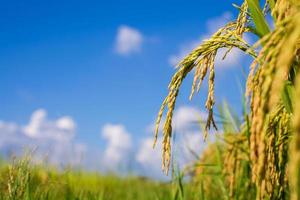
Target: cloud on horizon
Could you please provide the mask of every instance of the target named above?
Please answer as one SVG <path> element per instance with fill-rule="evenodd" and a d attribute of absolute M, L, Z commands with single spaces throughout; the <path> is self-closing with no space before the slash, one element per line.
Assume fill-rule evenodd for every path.
<path fill-rule="evenodd" d="M 175 142 L 172 147 L 173 155 L 175 159 L 175 163 L 179 165 L 180 168 L 182 168 L 189 163 L 196 159 L 194 155 L 195 152 L 198 156 L 208 144 L 204 142 L 203 137 L 201 133 L 201 128 L 199 127 L 199 123 L 202 119 L 206 119 L 207 114 L 191 106 L 181 106 L 174 111 L 173 122 L 174 137 L 176 138 Z M 147 137 L 141 140 L 139 149 L 136 155 L 136 160 L 142 167 L 142 172 L 146 175 L 152 177 L 157 177 L 159 178 L 164 176 L 161 169 L 162 137 L 162 129 L 159 130 L 159 135 L 155 149 L 153 149 L 153 136 Z M 147 127 L 147 131 L 153 134 L 155 126 L 154 123 Z M 165 122 L 162 120 L 162 124 Z"/>
<path fill-rule="evenodd" d="M 0 121 L 0 151 L 6 156 L 11 156 L 10 154 L 22 155 L 25 149 L 34 150 L 34 156 L 33 160 L 37 162 L 42 162 L 46 159 L 48 163 L 59 165 L 70 164 L 75 166 L 80 164 L 83 155 L 87 149 L 85 145 L 80 143 L 75 143 L 73 139 L 76 133 L 76 124 L 70 116 L 65 116 L 52 120 L 48 119 L 47 111 L 43 109 L 38 109 L 32 113 L 29 123 L 24 126 L 13 122 L 8 122 Z"/>
<path fill-rule="evenodd" d="M 114 172 L 120 174 L 125 174 L 131 172 L 141 175 L 159 179 L 167 179 L 161 169 L 161 145 L 162 137 L 158 138 L 157 146 L 153 150 L 153 136 L 147 136 L 143 137 L 135 144 L 133 143 L 132 134 L 128 132 L 125 126 L 121 124 L 114 124 L 108 123 L 103 125 L 100 132 L 99 140 L 102 138 L 105 142 L 103 149 L 90 147 L 86 144 L 75 141 L 77 125 L 71 116 L 63 116 L 56 119 L 49 119 L 46 110 L 42 109 L 38 109 L 32 113 L 28 124 L 22 125 L 12 122 L 8 122 L 0 121 L 0 152 L 9 157 L 11 153 L 22 156 L 24 149 L 35 149 L 33 156 L 33 161 L 41 163 L 46 161 L 51 164 L 58 166 L 67 166 L 80 167 L 103 172 Z M 207 115 L 193 107 L 187 106 L 182 106 L 174 111 L 174 128 L 176 136 L 176 141 L 172 148 L 177 162 L 181 167 L 195 159 L 191 152 L 200 153 L 206 144 L 201 144 L 201 139 L 200 128 L 194 124 Z M 154 125 L 150 125 L 147 131 L 153 132 Z"/>
<path fill-rule="evenodd" d="M 132 160 L 131 155 L 132 157 L 132 140 L 131 135 L 122 124 L 105 124 L 102 128 L 101 134 L 102 136 L 106 141 L 107 145 L 105 151 L 104 149 L 103 161 L 106 165 L 106 170 L 113 171 L 125 171 L 129 169 L 131 160 Z"/>

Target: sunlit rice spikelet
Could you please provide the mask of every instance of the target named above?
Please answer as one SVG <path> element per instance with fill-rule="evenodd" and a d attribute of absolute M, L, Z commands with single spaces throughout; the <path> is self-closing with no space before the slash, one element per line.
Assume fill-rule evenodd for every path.
<path fill-rule="evenodd" d="M 265 173 L 265 181 L 266 185 L 263 189 L 271 199 L 276 198 L 280 198 L 280 199 L 284 197 L 284 193 L 287 189 L 288 182 L 284 179 L 285 175 L 287 161 L 288 139 L 290 132 L 290 124 L 291 114 L 289 114 L 283 106 L 278 106 L 278 108 L 270 115 L 268 123 L 268 128 L 266 132 L 266 138 L 268 138 L 266 142 L 266 161 L 264 165 Z"/>
<path fill-rule="evenodd" d="M 172 135 L 172 121 L 173 111 L 175 108 L 176 98 L 179 92 L 180 87 L 187 74 L 195 68 L 195 72 L 190 99 L 193 95 L 197 85 L 197 91 L 199 91 L 200 85 L 209 71 L 209 75 L 208 86 L 209 88 L 205 105 L 208 112 L 208 115 L 205 132 L 206 132 L 210 129 L 211 125 L 216 129 L 216 125 L 214 121 L 213 111 L 213 107 L 215 103 L 214 92 L 215 82 L 214 84 L 215 72 L 214 73 L 215 67 L 214 65 L 216 56 L 219 49 L 223 48 L 227 48 L 228 52 L 233 48 L 237 48 L 249 54 L 254 57 L 256 57 L 255 52 L 250 47 L 242 38 L 243 32 L 247 31 L 246 27 L 247 19 L 247 5 L 243 4 L 240 15 L 238 17 L 237 21 L 229 23 L 224 27 L 220 29 L 208 40 L 204 40 L 202 44 L 197 47 L 179 63 L 177 71 L 172 78 L 168 88 L 169 92 L 167 96 L 163 102 L 156 121 L 154 147 L 157 140 L 160 124 L 165 107 L 167 107 L 167 111 L 165 123 L 163 129 L 163 170 L 168 173 L 170 162 L 171 147 L 170 138 Z"/>
<path fill-rule="evenodd" d="M 246 0 L 242 5 L 240 9 L 241 10 L 236 21 L 236 34 L 240 36 L 242 36 L 245 31 L 246 33 L 246 28 L 248 20 L 249 20 L 248 17 L 248 13 L 247 15 L 248 9 L 248 5 Z"/>
<path fill-rule="evenodd" d="M 284 188 L 283 177 L 282 173 L 285 169 L 287 161 L 283 158 L 286 152 L 286 144 L 289 124 L 289 116 L 284 112 L 280 112 L 278 116 L 269 115 L 276 111 L 277 105 L 280 104 L 280 99 L 284 84 L 288 79 L 288 74 L 295 59 L 299 48 L 300 32 L 300 13 L 295 11 L 287 1 L 279 0 L 276 4 L 273 15 L 276 16 L 276 27 L 274 31 L 262 38 L 259 42 L 263 47 L 255 61 L 252 64 L 247 83 L 247 95 L 251 94 L 251 130 L 250 143 L 252 167 L 252 179 L 257 185 L 257 199 L 271 198 L 280 197 Z M 275 151 L 281 155 L 279 158 L 281 171 L 277 171 L 274 167 L 278 163 L 274 163 Z M 274 143 L 279 139 L 282 140 L 280 145 Z M 275 126 L 278 131 L 272 131 L 272 126 Z M 279 149 L 273 149 L 274 144 Z M 274 191 L 282 191 L 277 194 Z M 277 136 L 277 132 L 281 137 Z"/>
<path fill-rule="evenodd" d="M 289 166 L 289 173 L 290 175 L 289 180 L 291 195 L 291 200 L 299 200 L 300 198 L 300 187 L 299 189 L 300 181 L 300 75 L 299 73 L 296 82 L 296 93 L 294 97 L 295 99 L 295 111 L 293 121 L 293 132 L 292 139 L 290 147 L 290 152 L 289 159 L 290 157 Z"/>
<path fill-rule="evenodd" d="M 224 150 L 224 157 L 223 155 L 224 164 L 223 173 L 227 180 L 229 185 L 229 195 L 231 199 L 234 199 L 234 197 L 238 190 L 240 189 L 237 182 L 238 178 L 239 178 L 244 175 L 243 173 L 243 169 L 241 165 L 242 162 L 248 162 L 249 160 L 249 152 L 247 149 L 247 139 L 245 135 L 243 134 L 229 134 L 227 133 L 224 137 L 225 144 L 226 148 Z"/>

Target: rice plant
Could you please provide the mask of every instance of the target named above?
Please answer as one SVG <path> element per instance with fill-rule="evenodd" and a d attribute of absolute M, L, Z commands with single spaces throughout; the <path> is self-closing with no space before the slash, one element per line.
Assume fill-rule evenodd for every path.
<path fill-rule="evenodd" d="M 237 48 L 251 56 L 253 62 L 249 68 L 248 78 L 246 87 L 247 109 L 244 123 L 240 125 L 239 134 L 225 133 L 224 139 L 229 140 L 222 149 L 221 158 L 224 165 L 222 170 L 225 175 L 224 186 L 228 191 L 230 199 L 236 198 L 242 199 L 241 189 L 246 191 L 249 186 L 254 193 L 256 199 L 300 199 L 300 110 L 299 104 L 300 100 L 300 74 L 298 73 L 300 64 L 300 0 L 267 0 L 263 2 L 256 0 L 245 0 L 242 5 L 238 8 L 240 12 L 236 20 L 229 23 L 219 30 L 209 39 L 205 40 L 182 60 L 178 65 L 177 70 L 169 84 L 169 92 L 163 102 L 157 118 L 154 145 L 155 145 L 161 120 L 165 109 L 167 109 L 166 118 L 163 127 L 163 156 L 162 170 L 168 173 L 171 155 L 172 117 L 180 87 L 187 75 L 194 71 L 194 78 L 190 99 L 196 90 L 198 92 L 204 79 L 208 75 L 208 92 L 205 106 L 208 114 L 205 130 L 206 134 L 211 127 L 217 128 L 214 118 L 215 91 L 215 59 L 218 51 L 222 48 L 227 48 L 224 60 L 233 48 Z M 245 32 L 256 35 L 259 39 L 252 47 L 243 38 Z M 268 25 L 267 16 L 271 16 L 274 25 L 273 29 Z M 244 177 L 250 180 L 239 180 Z"/>

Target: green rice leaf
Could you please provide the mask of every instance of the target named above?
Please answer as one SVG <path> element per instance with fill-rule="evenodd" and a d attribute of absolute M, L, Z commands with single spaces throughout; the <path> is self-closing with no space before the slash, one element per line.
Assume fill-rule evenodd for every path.
<path fill-rule="evenodd" d="M 271 9 L 273 9 L 275 5 L 275 1 L 273 0 L 268 0 L 268 2 L 270 6 Z"/>
<path fill-rule="evenodd" d="M 261 38 L 270 32 L 270 29 L 267 23 L 262 11 L 260 7 L 259 2 L 258 0 L 247 0 L 248 6 L 249 4 L 249 9 L 254 23 L 255 25 L 255 29 L 257 33 Z"/>

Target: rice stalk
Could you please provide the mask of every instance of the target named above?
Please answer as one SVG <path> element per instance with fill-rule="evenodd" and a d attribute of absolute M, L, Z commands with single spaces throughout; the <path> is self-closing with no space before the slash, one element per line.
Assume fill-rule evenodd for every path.
<path fill-rule="evenodd" d="M 215 83 L 215 58 L 219 49 L 223 48 L 227 48 L 228 51 L 225 55 L 233 48 L 237 48 L 249 54 L 254 57 L 256 56 L 255 52 L 251 49 L 249 44 L 242 38 L 242 34 L 247 31 L 246 25 L 248 20 L 247 15 L 247 5 L 245 2 L 241 7 L 241 11 L 236 21 L 228 23 L 227 25 L 220 29 L 208 40 L 204 40 L 202 44 L 197 47 L 178 64 L 178 69 L 172 78 L 168 88 L 169 92 L 167 96 L 164 100 L 160 109 L 156 122 L 154 146 L 155 146 L 157 139 L 160 125 L 164 110 L 167 107 L 166 119 L 163 128 L 163 150 L 162 155 L 163 159 L 162 168 L 167 175 L 169 169 L 170 163 L 171 144 L 170 139 L 172 135 L 172 122 L 173 112 L 175 108 L 176 99 L 181 85 L 188 73 L 195 69 L 195 74 L 190 97 L 191 99 L 197 87 L 197 91 L 199 91 L 201 84 L 209 72 L 208 85 L 209 89 L 205 105 L 208 112 L 208 116 L 205 128 L 205 138 L 208 130 L 213 126 L 216 130 L 217 128 L 214 120 L 213 111 L 213 107 L 215 103 L 214 91 Z"/>
<path fill-rule="evenodd" d="M 293 135 L 291 141 L 289 159 L 290 157 L 289 166 L 289 175 L 290 173 L 289 182 L 291 194 L 291 200 L 299 200 L 300 198 L 300 187 L 299 189 L 300 181 L 300 75 L 299 73 L 296 82 L 296 90 L 294 98 L 295 98 L 295 111 L 293 121 Z"/>
<path fill-rule="evenodd" d="M 204 41 L 178 64 L 178 68 L 169 85 L 169 92 L 160 109 L 156 123 L 155 139 L 157 136 L 164 110 L 167 106 L 167 114 L 163 129 L 163 170 L 167 173 L 169 168 L 171 147 L 170 138 L 172 134 L 172 117 L 180 87 L 187 74 L 194 70 L 194 76 L 190 98 L 191 99 L 196 91 L 198 92 L 205 77 L 208 76 L 208 92 L 205 105 L 208 115 L 205 131 L 205 138 L 211 126 L 217 128 L 214 120 L 213 109 L 215 102 L 214 92 L 215 88 L 215 58 L 220 48 L 228 48 L 225 57 L 232 48 L 237 48 L 251 55 L 255 59 L 250 67 L 246 88 L 246 95 L 249 99 L 250 118 L 246 112 L 247 121 L 245 123 L 247 127 L 243 126 L 241 131 L 246 140 L 239 144 L 238 136 L 230 142 L 226 143 L 223 152 L 224 172 L 228 185 L 230 198 L 238 198 L 238 187 L 243 182 L 243 186 L 254 187 L 256 199 L 285 199 L 289 197 L 290 189 L 292 199 L 299 199 L 299 179 L 299 155 L 300 144 L 298 136 L 300 131 L 299 106 L 300 98 L 299 94 L 300 83 L 295 80 L 300 67 L 300 4 L 298 0 L 266 0 L 264 8 L 261 12 L 259 1 L 247 0 L 240 8 L 240 13 L 236 21 L 229 23 L 218 31 L 209 39 Z M 243 33 L 249 31 L 261 37 L 252 48 L 242 39 Z M 274 30 L 269 30 L 266 18 L 269 13 L 273 16 L 275 26 Z M 242 158 L 241 145 L 245 147 L 246 156 Z M 290 92 L 296 87 L 297 95 L 293 98 Z M 242 173 L 252 181 L 241 180 Z M 248 166 L 250 172 L 241 169 Z M 252 22 L 256 27 L 250 27 Z M 293 126 L 290 125 L 293 120 Z"/>
<path fill-rule="evenodd" d="M 268 113 L 272 113 L 281 102 L 281 94 L 285 83 L 289 78 L 289 73 L 298 54 L 300 34 L 300 12 L 298 12 L 286 1 L 280 0 L 276 2 L 273 13 L 276 17 L 277 21 L 275 30 L 261 39 L 258 43 L 264 45 L 253 64 L 252 64 L 247 84 L 247 95 L 252 93 L 250 105 L 251 113 L 251 120 L 252 120 L 250 145 L 252 166 L 252 179 L 257 185 L 258 190 L 257 199 L 263 199 L 267 196 L 273 199 L 275 187 L 278 183 L 278 173 L 283 171 L 276 171 L 273 164 L 266 164 L 266 162 L 276 164 L 273 153 L 277 152 L 282 153 L 280 149 L 272 150 L 275 144 L 276 138 L 275 132 L 270 133 L 275 119 Z M 288 117 L 286 113 L 281 113 L 278 117 L 280 117 L 278 124 L 283 123 L 280 127 L 281 134 L 289 134 L 287 129 L 289 121 Z M 286 148 L 284 148 L 283 152 L 286 152 Z M 286 165 L 287 161 L 283 163 Z"/>

